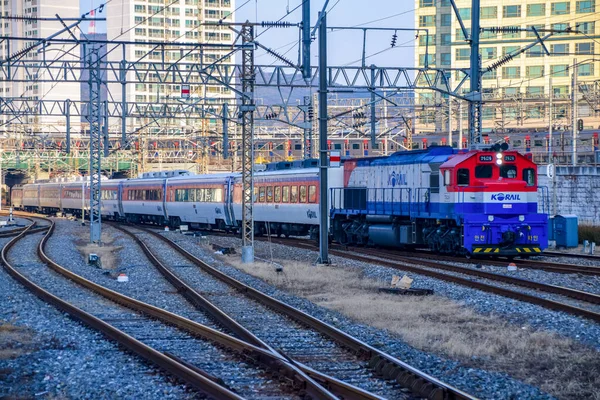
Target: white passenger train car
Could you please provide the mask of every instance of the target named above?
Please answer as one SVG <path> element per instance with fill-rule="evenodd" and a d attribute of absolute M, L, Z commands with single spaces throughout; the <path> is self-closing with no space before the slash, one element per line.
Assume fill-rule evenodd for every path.
<path fill-rule="evenodd" d="M 39 211 L 39 205 L 40 207 L 39 198 L 39 192 L 40 184 L 27 184 L 23 186 L 23 207 L 26 211 L 35 212 Z"/>
<path fill-rule="evenodd" d="M 236 217 L 231 206 L 232 193 L 235 177 L 240 174 L 223 173 L 225 174 L 218 174 L 195 175 L 168 179 L 166 183 L 167 191 L 166 207 L 169 223 L 174 226 L 182 224 L 189 224 L 193 227 L 226 229 L 235 226 Z M 240 219 L 242 214 L 238 214 Z"/>
<path fill-rule="evenodd" d="M 124 218 L 124 214 L 121 203 L 122 188 L 124 180 L 108 180 L 101 182 L 101 216 L 106 219 L 117 220 Z"/>

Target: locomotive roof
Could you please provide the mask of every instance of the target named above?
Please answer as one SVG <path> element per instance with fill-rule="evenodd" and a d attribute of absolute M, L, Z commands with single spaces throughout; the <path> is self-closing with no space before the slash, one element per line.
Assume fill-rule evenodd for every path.
<path fill-rule="evenodd" d="M 441 168 L 452 168 L 475 155 L 477 152 L 473 151 L 469 151 L 471 152 L 459 154 L 451 158 L 445 162 L 441 165 Z"/>
<path fill-rule="evenodd" d="M 435 146 L 425 150 L 409 151 L 404 151 L 398 152 L 386 157 L 379 157 L 368 159 L 357 159 L 359 166 L 365 166 L 369 165 L 373 166 L 382 165 L 422 164 L 435 163 L 442 163 L 448 160 L 451 155 L 456 154 L 456 150 L 449 146 Z"/>

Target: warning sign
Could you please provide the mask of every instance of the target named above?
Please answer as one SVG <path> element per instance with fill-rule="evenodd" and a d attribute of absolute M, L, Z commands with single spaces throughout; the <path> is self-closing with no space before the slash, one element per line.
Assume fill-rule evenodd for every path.
<path fill-rule="evenodd" d="M 330 156 L 330 167 L 340 167 L 341 163 L 341 159 L 340 152 L 338 151 L 331 151 Z"/>
<path fill-rule="evenodd" d="M 189 84 L 185 84 L 181 86 L 181 98 L 186 98 L 186 99 L 190 97 L 190 86 Z"/>

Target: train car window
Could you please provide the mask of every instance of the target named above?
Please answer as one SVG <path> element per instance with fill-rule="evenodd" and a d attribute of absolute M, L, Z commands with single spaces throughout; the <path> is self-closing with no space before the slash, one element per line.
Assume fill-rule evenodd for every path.
<path fill-rule="evenodd" d="M 221 188 L 217 188 L 215 189 L 214 190 L 214 201 L 217 202 L 223 202 L 223 189 Z"/>
<path fill-rule="evenodd" d="M 196 192 L 196 202 L 205 202 L 205 190 L 201 188 L 195 190 Z"/>
<path fill-rule="evenodd" d="M 292 203 L 297 203 L 298 201 L 298 187 L 296 186 L 291 186 L 290 201 Z"/>
<path fill-rule="evenodd" d="M 303 185 L 299 187 L 300 197 L 300 202 L 302 203 L 306 203 L 307 201 L 307 190 L 306 186 Z"/>
<path fill-rule="evenodd" d="M 470 182 L 470 177 L 469 170 L 467 169 L 461 168 L 463 169 L 458 169 L 457 174 L 457 185 L 469 186 Z"/>
<path fill-rule="evenodd" d="M 534 186 L 536 182 L 535 181 L 535 172 L 533 168 L 527 168 L 522 171 L 523 176 L 523 181 L 525 181 L 526 182 L 528 186 Z"/>
<path fill-rule="evenodd" d="M 308 197 L 309 203 L 316 203 L 317 201 L 316 190 L 316 186 L 314 185 L 310 185 L 309 188 L 308 193 Z"/>
<path fill-rule="evenodd" d="M 515 140 L 513 143 L 513 147 L 520 147 L 522 145 L 522 141 L 520 140 Z"/>
<path fill-rule="evenodd" d="M 284 186 L 282 189 L 282 202 L 285 203 L 289 203 L 290 186 Z"/>
<path fill-rule="evenodd" d="M 256 187 L 254 187 L 253 192 L 253 202 L 257 202 L 258 196 L 258 188 Z"/>
<path fill-rule="evenodd" d="M 267 202 L 272 203 L 273 201 L 273 188 L 272 186 L 268 186 L 266 192 L 266 200 Z"/>
<path fill-rule="evenodd" d="M 264 201 L 265 203 L 265 187 L 260 187 L 259 190 L 259 202 L 263 203 Z"/>
<path fill-rule="evenodd" d="M 430 178 L 430 189 L 431 193 L 439 193 L 439 188 L 440 178 L 439 173 L 431 173 Z"/>
<path fill-rule="evenodd" d="M 281 201 L 281 188 L 280 186 L 276 186 L 274 189 L 274 202 L 276 203 L 280 203 Z"/>
<path fill-rule="evenodd" d="M 375 143 L 372 147 L 373 150 L 378 150 L 379 148 L 379 143 Z"/>
<path fill-rule="evenodd" d="M 214 188 L 206 188 L 205 190 L 204 188 L 205 198 L 205 202 L 215 202 L 216 200 L 216 192 Z"/>
<path fill-rule="evenodd" d="M 302 150 L 302 145 L 300 144 L 295 144 L 294 146 L 294 150 Z"/>
<path fill-rule="evenodd" d="M 484 178 L 482 179 L 488 178 L 492 178 L 493 170 L 493 166 L 491 165 L 477 165 L 475 169 L 475 177 L 478 178 Z"/>
<path fill-rule="evenodd" d="M 543 145 L 543 141 L 541 140 L 534 140 L 534 146 L 537 147 L 542 147 Z"/>
<path fill-rule="evenodd" d="M 197 190 L 192 188 L 190 189 L 186 189 L 187 194 L 188 192 L 187 197 L 188 197 L 186 201 L 191 202 L 195 202 L 197 197 Z"/>
<path fill-rule="evenodd" d="M 343 145 L 339 143 L 335 143 L 334 145 L 334 149 L 337 150 L 341 150 L 342 146 Z"/>
<path fill-rule="evenodd" d="M 504 165 L 500 167 L 500 176 L 504 178 L 506 178 L 513 179 L 517 177 L 517 170 L 516 166 L 512 165 Z"/>
<path fill-rule="evenodd" d="M 450 170 L 445 170 L 444 173 L 444 185 L 447 186 L 451 185 L 451 174 Z"/>
<path fill-rule="evenodd" d="M 352 149 L 355 150 L 359 150 L 360 148 L 360 144 L 356 143 L 352 144 Z"/>

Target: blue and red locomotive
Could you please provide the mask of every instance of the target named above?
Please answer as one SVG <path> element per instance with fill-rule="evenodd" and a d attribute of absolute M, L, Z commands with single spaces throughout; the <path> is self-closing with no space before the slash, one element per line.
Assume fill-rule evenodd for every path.
<path fill-rule="evenodd" d="M 497 146 L 486 150 L 460 152 L 449 147 L 433 147 L 428 150 L 396 153 L 388 157 L 346 160 L 344 164 L 343 187 L 331 188 L 331 233 L 337 242 L 349 244 L 364 244 L 399 247 L 428 247 L 437 252 L 452 254 L 506 256 L 526 256 L 539 253 L 547 247 L 547 214 L 543 212 L 546 204 L 544 195 L 538 193 L 536 165 L 524 155 Z"/>

